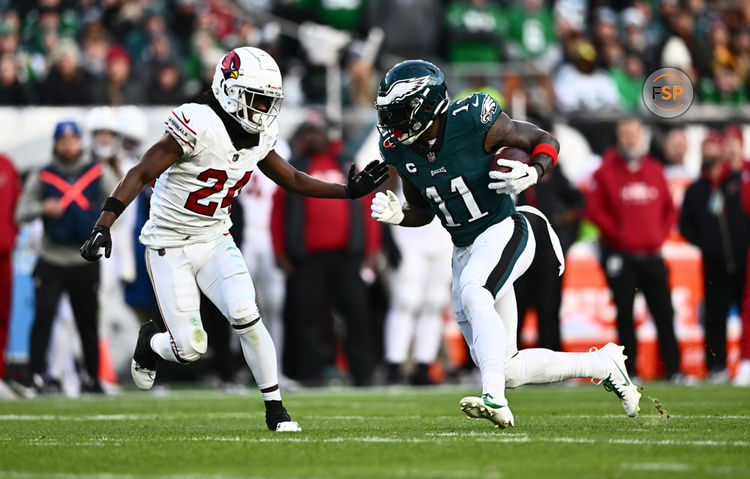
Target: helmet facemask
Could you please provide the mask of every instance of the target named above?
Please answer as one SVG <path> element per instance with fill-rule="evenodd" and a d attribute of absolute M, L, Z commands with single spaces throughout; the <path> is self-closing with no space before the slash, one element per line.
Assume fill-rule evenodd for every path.
<path fill-rule="evenodd" d="M 234 101 L 235 105 L 235 111 L 230 114 L 242 125 L 245 130 L 254 133 L 264 132 L 268 127 L 275 120 L 279 113 L 283 100 L 283 96 L 280 90 L 276 92 L 245 87 L 233 86 L 229 88 L 226 88 L 228 97 Z"/>

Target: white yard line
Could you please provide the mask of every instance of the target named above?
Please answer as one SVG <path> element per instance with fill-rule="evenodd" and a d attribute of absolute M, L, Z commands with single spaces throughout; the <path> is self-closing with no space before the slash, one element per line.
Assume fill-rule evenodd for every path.
<path fill-rule="evenodd" d="M 232 437 L 220 436 L 176 437 L 154 438 L 151 442 L 227 442 L 250 443 L 407 443 L 434 443 L 441 440 L 450 439 L 454 440 L 471 439 L 481 442 L 506 443 L 529 443 L 538 442 L 584 444 L 646 445 L 651 446 L 691 446 L 734 447 L 745 448 L 750 447 L 750 441 L 733 441 L 653 439 L 613 438 L 604 441 L 590 438 L 570 437 L 554 437 L 519 435 L 502 435 L 502 433 L 452 433 L 428 433 L 425 438 L 412 438 L 381 436 L 365 436 L 339 437 L 318 439 L 294 434 L 279 434 L 272 437 Z M 30 445 L 44 447 L 97 447 L 105 445 L 117 445 L 135 442 L 143 443 L 144 439 L 139 437 L 107 438 L 103 437 L 80 441 L 65 441 L 33 439 L 23 440 L 13 439 L 14 443 L 23 442 Z"/>
<path fill-rule="evenodd" d="M 0 477 L 11 479 L 94 479 L 143 479 L 143 475 L 108 473 L 42 473 L 19 471 L 6 471 L 0 470 Z M 152 479 L 231 479 L 235 478 L 250 479 L 268 479 L 268 476 L 249 476 L 245 474 L 237 475 L 211 474 L 169 474 L 167 475 L 152 475 L 146 476 Z M 305 476 L 305 479 L 323 479 L 320 478 Z"/>
<path fill-rule="evenodd" d="M 227 412 L 163 413 L 159 412 L 134 414 L 102 414 L 77 416 L 69 415 L 56 415 L 44 414 L 40 415 L 24 414 L 0 414 L 0 421 L 51 421 L 55 420 L 66 421 L 120 421 L 153 420 L 154 418 L 177 419 L 187 416 L 199 416 L 211 418 L 257 417 L 262 416 L 263 412 Z M 389 416 L 376 415 L 372 416 L 354 415 L 313 415 L 300 417 L 300 422 L 307 419 L 320 420 L 369 420 L 392 419 L 423 419 L 446 420 L 461 418 L 459 414 L 448 416 L 429 416 L 411 415 Z M 526 418 L 565 419 L 603 419 L 628 420 L 624 414 L 605 414 L 599 415 L 583 414 L 581 415 L 525 415 Z M 750 415 L 670 415 L 670 418 L 697 420 L 750 420 Z M 660 419 L 663 417 L 656 415 L 639 416 L 641 419 L 648 418 Z"/>
<path fill-rule="evenodd" d="M 633 463 L 621 463 L 620 468 L 629 470 L 654 472 L 657 471 L 682 472 L 694 469 L 690 465 L 679 463 L 639 463 L 635 462 Z"/>

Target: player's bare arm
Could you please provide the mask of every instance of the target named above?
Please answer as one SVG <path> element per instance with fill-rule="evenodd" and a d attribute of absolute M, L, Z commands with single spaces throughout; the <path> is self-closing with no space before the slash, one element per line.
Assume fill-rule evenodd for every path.
<path fill-rule="evenodd" d="M 378 161 L 370 162 L 361 172 L 356 172 L 354 164 L 350 169 L 346 185 L 322 181 L 296 169 L 272 150 L 263 161 L 258 163 L 258 168 L 270 179 L 287 191 L 310 197 L 324 198 L 355 199 L 370 193 L 388 178 L 387 165 Z"/>
<path fill-rule="evenodd" d="M 402 177 L 403 191 L 406 201 L 402 206 L 402 210 L 404 214 L 404 218 L 400 224 L 402 226 L 419 227 L 430 223 L 433 219 L 435 214 L 430 207 L 428 201 L 422 196 L 417 188 L 409 181 Z"/>
<path fill-rule="evenodd" d="M 553 168 L 556 162 L 556 154 L 560 148 L 559 143 L 551 134 L 531 123 L 523 121 L 513 120 L 504 112 L 499 115 L 490 128 L 485 138 L 484 146 L 485 152 L 493 152 L 503 146 L 510 146 L 519 148 L 533 155 L 532 165 L 538 169 L 539 178 Z M 554 154 L 550 149 L 554 149 Z"/>
<path fill-rule="evenodd" d="M 112 244 L 109 229 L 122 212 L 135 198 L 144 186 L 156 178 L 167 169 L 179 160 L 183 149 L 171 135 L 164 135 L 161 139 L 145 152 L 136 166 L 130 169 L 117 185 L 107 200 L 90 236 L 81 248 L 81 256 L 90 261 L 95 261 L 102 255 L 98 252 L 101 247 L 105 247 L 105 258 L 110 256 Z"/>

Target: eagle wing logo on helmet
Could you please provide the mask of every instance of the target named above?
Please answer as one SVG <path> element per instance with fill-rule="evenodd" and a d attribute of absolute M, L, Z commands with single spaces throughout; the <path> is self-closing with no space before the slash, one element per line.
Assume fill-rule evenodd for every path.
<path fill-rule="evenodd" d="M 222 61 L 221 67 L 225 80 L 230 78 L 237 79 L 240 66 L 240 59 L 235 51 L 231 51 L 225 55 Z"/>
<path fill-rule="evenodd" d="M 430 76 L 424 76 L 417 78 L 412 78 L 398 81 L 392 84 L 385 94 L 377 96 L 377 105 L 386 105 L 400 101 L 409 96 L 420 91 L 429 84 Z"/>

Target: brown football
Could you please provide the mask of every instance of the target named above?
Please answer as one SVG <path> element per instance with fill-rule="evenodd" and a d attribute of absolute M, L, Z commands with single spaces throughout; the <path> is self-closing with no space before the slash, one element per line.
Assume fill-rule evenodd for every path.
<path fill-rule="evenodd" d="M 495 154 L 489 165 L 490 171 L 494 171 L 507 172 L 511 170 L 507 167 L 498 165 L 496 160 L 501 159 L 513 161 L 518 161 L 526 164 L 530 163 L 531 159 L 530 155 L 522 149 L 507 146 L 505 147 L 501 147 Z"/>

